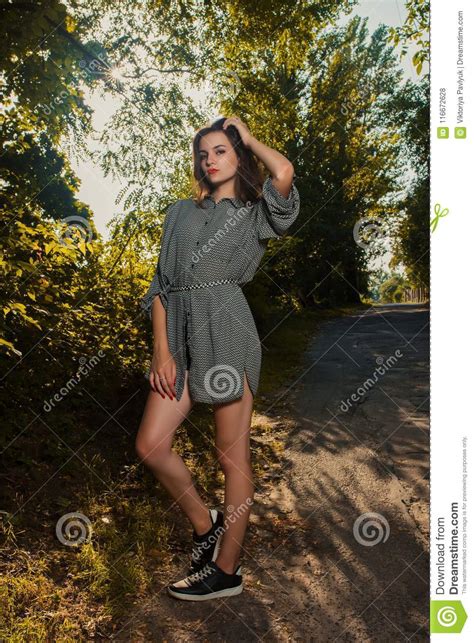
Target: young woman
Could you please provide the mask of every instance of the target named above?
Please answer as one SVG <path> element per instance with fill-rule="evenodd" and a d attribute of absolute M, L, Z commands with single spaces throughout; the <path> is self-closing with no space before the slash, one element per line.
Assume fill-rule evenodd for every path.
<path fill-rule="evenodd" d="M 258 141 L 238 117 L 221 118 L 197 133 L 193 141 L 194 175 L 197 182 L 197 198 L 179 200 L 168 207 L 163 226 L 161 246 L 155 274 L 141 305 L 152 321 L 154 344 L 153 356 L 148 375 L 151 387 L 136 441 L 137 454 L 178 504 L 193 526 L 193 549 L 188 576 L 168 587 L 169 594 L 181 600 L 203 600 L 239 594 L 243 588 L 241 568 L 239 561 L 254 493 L 249 442 L 252 409 L 259 382 L 261 359 L 261 345 L 253 317 L 241 287 L 252 279 L 264 254 L 268 239 L 282 236 L 299 215 L 300 197 L 294 182 L 294 170 L 291 162 L 280 153 Z M 225 512 L 208 508 L 195 489 L 190 472 L 179 455 L 171 449 L 174 433 L 196 402 L 212 403 L 216 428 L 215 442 L 218 460 L 225 476 Z M 264 163 L 270 174 L 262 184 L 257 159 Z"/>

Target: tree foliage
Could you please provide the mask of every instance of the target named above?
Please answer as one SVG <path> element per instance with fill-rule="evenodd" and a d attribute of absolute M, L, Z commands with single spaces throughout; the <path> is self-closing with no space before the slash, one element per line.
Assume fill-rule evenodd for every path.
<path fill-rule="evenodd" d="M 406 0 L 407 16 L 404 23 L 401 27 L 391 27 L 389 33 L 390 40 L 396 46 L 401 44 L 401 57 L 405 56 L 408 51 L 408 44 L 414 43 L 417 48 L 412 58 L 412 62 L 417 74 L 420 75 L 423 69 L 423 64 L 429 61 L 429 37 L 430 15 L 430 5 L 429 0 Z"/>

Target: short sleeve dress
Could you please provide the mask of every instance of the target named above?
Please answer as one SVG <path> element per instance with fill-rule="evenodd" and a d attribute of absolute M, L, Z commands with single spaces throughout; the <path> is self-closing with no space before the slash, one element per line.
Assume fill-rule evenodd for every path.
<path fill-rule="evenodd" d="M 282 236 L 298 216 L 300 208 L 300 196 L 293 181 L 288 198 L 282 197 L 268 176 L 263 183 L 261 197 L 255 202 L 244 202 L 236 198 L 224 198 L 217 202 L 211 195 L 206 196 L 201 207 L 192 199 L 180 199 L 168 207 L 163 226 L 161 246 L 154 275 L 147 292 L 140 302 L 141 308 L 150 318 L 154 297 L 159 296 L 167 314 L 167 334 L 170 351 L 176 361 L 176 398 L 180 401 L 184 388 L 185 370 L 189 369 L 189 388 L 192 401 L 216 404 L 233 401 L 243 396 L 245 374 L 254 397 L 258 389 L 262 354 L 260 341 L 251 310 L 240 286 L 251 281 L 265 252 L 268 239 Z"/>

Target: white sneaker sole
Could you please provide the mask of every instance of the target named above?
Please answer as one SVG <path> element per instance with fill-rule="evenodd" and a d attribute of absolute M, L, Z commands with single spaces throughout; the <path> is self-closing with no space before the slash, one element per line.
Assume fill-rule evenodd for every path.
<path fill-rule="evenodd" d="M 173 591 L 169 586 L 168 588 L 168 594 L 178 599 L 190 601 L 202 601 L 229 596 L 234 596 L 242 593 L 243 589 L 243 583 L 238 586 L 221 590 L 207 595 L 197 595 L 185 594 L 178 592 Z"/>

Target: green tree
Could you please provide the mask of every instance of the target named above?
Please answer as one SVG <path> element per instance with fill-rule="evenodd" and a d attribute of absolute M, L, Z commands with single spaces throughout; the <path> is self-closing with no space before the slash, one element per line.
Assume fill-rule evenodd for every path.
<path fill-rule="evenodd" d="M 429 216 L 430 206 L 429 183 L 430 161 L 429 148 L 429 81 L 426 76 L 419 84 L 408 82 L 394 97 L 392 104 L 393 124 L 397 126 L 402 136 L 404 156 L 410 169 L 411 178 L 408 183 L 405 193 L 400 202 L 401 215 L 395 229 L 392 266 L 403 265 L 414 287 L 422 287 L 429 291 L 429 250 L 430 238 Z"/>
<path fill-rule="evenodd" d="M 409 43 L 413 43 L 418 47 L 412 58 L 413 64 L 416 70 L 417 74 L 421 74 L 423 67 L 423 63 L 429 61 L 429 35 L 430 13 L 430 5 L 429 0 L 406 0 L 407 16 L 404 23 L 401 27 L 390 27 L 389 32 L 389 39 L 396 46 L 401 44 L 401 58 L 407 54 Z"/>
<path fill-rule="evenodd" d="M 311 294 L 316 302 L 325 304 L 346 301 L 359 301 L 359 294 L 365 295 L 367 287 L 367 265 L 375 250 L 358 246 L 353 239 L 354 225 L 363 219 L 373 219 L 381 222 L 388 231 L 397 215 L 395 196 L 399 186 L 404 163 L 400 153 L 400 137 L 397 126 L 386 119 L 390 101 L 401 80 L 401 73 L 391 50 L 386 44 L 386 27 L 380 26 L 369 39 L 366 20 L 355 17 L 344 28 L 327 32 L 317 39 L 310 58 L 310 74 L 300 158 L 304 201 L 312 206 L 306 209 L 302 229 L 298 234 L 302 239 L 301 252 L 310 259 L 305 274 L 308 286 L 319 284 Z"/>

